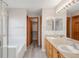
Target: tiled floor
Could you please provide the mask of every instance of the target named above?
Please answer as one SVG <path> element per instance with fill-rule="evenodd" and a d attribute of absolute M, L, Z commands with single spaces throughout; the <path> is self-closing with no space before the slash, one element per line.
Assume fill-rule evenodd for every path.
<path fill-rule="evenodd" d="M 35 42 L 32 43 L 32 44 L 25 53 L 24 56 L 24 58 L 47 58 L 46 53 L 41 51 L 41 48 L 40 47 L 36 47 Z"/>

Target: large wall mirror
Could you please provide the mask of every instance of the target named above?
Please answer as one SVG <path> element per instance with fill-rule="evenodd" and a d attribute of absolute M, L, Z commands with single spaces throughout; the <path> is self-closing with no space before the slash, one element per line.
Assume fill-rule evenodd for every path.
<path fill-rule="evenodd" d="M 49 31 L 54 31 L 54 19 L 47 19 L 46 24 L 46 30 Z"/>
<path fill-rule="evenodd" d="M 56 14 L 53 18 L 53 15 L 52 17 L 48 19 L 47 17 L 46 21 L 46 34 L 49 35 L 61 35 L 66 36 L 66 14 L 67 16 L 66 10 L 62 9 L 64 10 L 62 10 L 57 13 Z"/>
<path fill-rule="evenodd" d="M 55 17 L 51 19 L 47 19 L 46 22 L 46 28 L 47 34 L 50 33 L 50 35 L 56 34 L 57 36 L 57 34 L 60 35 L 58 34 L 62 35 L 64 31 L 64 24 L 63 26 L 64 22 L 63 19 L 64 21 L 63 17 L 64 16 L 60 17 Z"/>
<path fill-rule="evenodd" d="M 63 19 L 61 18 L 56 18 L 54 19 L 48 19 L 46 22 L 46 27 L 47 31 L 62 31 L 63 29 Z"/>
<path fill-rule="evenodd" d="M 65 9 L 64 9 L 60 10 L 60 11 L 56 13 L 55 24 L 55 30 L 56 34 L 66 36 L 66 14 L 67 14 Z"/>
<path fill-rule="evenodd" d="M 67 11 L 67 18 L 66 16 L 67 22 L 67 35 L 66 33 L 67 37 L 77 40 L 79 40 L 79 3 L 75 3 L 74 5 L 70 7 Z"/>
<path fill-rule="evenodd" d="M 63 19 L 61 18 L 56 18 L 55 21 L 55 31 L 62 31 L 63 29 Z"/>

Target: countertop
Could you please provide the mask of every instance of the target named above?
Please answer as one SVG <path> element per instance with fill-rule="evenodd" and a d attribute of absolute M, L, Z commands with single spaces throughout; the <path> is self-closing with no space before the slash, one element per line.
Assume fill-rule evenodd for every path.
<path fill-rule="evenodd" d="M 75 54 L 70 52 L 71 53 L 66 53 L 59 50 L 61 49 L 57 48 L 61 45 L 66 45 L 71 44 L 65 41 L 67 40 L 62 40 L 65 38 L 61 38 L 57 37 L 58 38 L 51 37 L 47 37 L 46 35 L 46 39 L 58 50 L 65 58 L 79 58 L 79 54 Z M 75 41 L 72 42 L 75 43 Z"/>

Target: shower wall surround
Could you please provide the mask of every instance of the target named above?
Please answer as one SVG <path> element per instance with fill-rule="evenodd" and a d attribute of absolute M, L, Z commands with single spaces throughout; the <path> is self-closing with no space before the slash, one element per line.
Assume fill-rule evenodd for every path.
<path fill-rule="evenodd" d="M 0 0 L 0 58 L 4 57 L 8 57 L 8 52 L 7 54 L 8 51 L 8 47 L 7 49 L 8 43 L 8 18 L 7 7 L 8 5 L 2 0 Z"/>

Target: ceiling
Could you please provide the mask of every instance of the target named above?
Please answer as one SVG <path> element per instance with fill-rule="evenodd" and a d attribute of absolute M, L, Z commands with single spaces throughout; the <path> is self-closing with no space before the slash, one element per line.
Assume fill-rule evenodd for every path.
<path fill-rule="evenodd" d="M 8 4 L 8 8 L 53 8 L 62 0 L 3 0 Z"/>
<path fill-rule="evenodd" d="M 79 11 L 79 2 L 75 4 L 68 9 L 68 13 L 73 13 L 77 11 Z"/>

